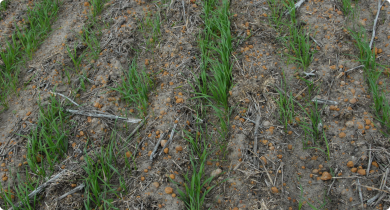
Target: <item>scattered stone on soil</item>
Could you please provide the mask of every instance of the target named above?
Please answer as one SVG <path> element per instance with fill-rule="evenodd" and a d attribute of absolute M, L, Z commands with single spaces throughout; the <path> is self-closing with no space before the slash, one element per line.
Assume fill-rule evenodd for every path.
<path fill-rule="evenodd" d="M 222 170 L 218 168 L 219 169 L 214 169 L 216 170 L 212 171 L 211 175 L 212 177 L 216 177 L 222 173 Z"/>
<path fill-rule="evenodd" d="M 174 193 L 173 192 L 173 188 L 169 187 L 166 187 L 165 189 L 165 193 L 170 194 Z"/>
<path fill-rule="evenodd" d="M 328 180 L 332 179 L 332 175 L 331 174 L 327 172 L 323 172 L 321 178 L 321 180 L 325 181 Z"/>

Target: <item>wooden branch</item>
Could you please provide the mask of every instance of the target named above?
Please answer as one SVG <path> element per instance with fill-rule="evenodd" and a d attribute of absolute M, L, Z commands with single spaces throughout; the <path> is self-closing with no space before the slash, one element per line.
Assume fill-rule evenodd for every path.
<path fill-rule="evenodd" d="M 59 95 L 65 98 L 71 102 L 72 103 L 76 105 L 77 106 L 81 106 L 66 96 L 62 94 L 53 92 L 52 91 L 48 91 L 54 95 L 54 96 Z"/>
<path fill-rule="evenodd" d="M 257 154 L 257 145 L 258 147 L 257 143 L 258 145 L 257 135 L 257 131 L 259 127 L 260 123 L 260 120 L 261 118 L 259 114 L 256 119 L 255 125 L 254 138 L 254 153 Z M 254 158 L 254 162 L 255 166 L 259 167 L 258 166 L 258 162 L 256 158 Z"/>
<path fill-rule="evenodd" d="M 150 161 L 153 161 L 153 159 L 156 155 L 157 150 L 162 140 L 165 135 L 165 133 L 161 133 L 160 136 L 160 137 L 154 148 L 154 149 L 151 155 L 150 156 Z"/>
<path fill-rule="evenodd" d="M 306 0 L 301 0 L 299 1 L 295 4 L 294 9 L 298 9 L 305 1 Z M 284 15 L 287 15 L 291 13 L 293 9 L 290 10 L 285 12 Z"/>
<path fill-rule="evenodd" d="M 370 43 L 369 46 L 371 50 L 373 42 L 375 35 L 377 22 L 378 20 L 379 14 L 381 10 L 381 0 L 378 0 L 378 7 L 376 17 L 374 21 L 373 30 L 373 31 Z"/>
<path fill-rule="evenodd" d="M 171 142 L 173 138 L 175 129 L 177 126 L 177 122 L 172 129 L 169 140 L 167 141 L 163 148 L 160 152 L 159 155 L 161 155 L 164 150 Z M 175 119 L 178 121 L 179 119 L 180 118 Z"/>
<path fill-rule="evenodd" d="M 35 197 L 35 195 L 39 194 L 40 193 L 51 183 L 55 181 L 63 175 L 63 172 L 64 174 L 66 170 L 63 170 L 52 178 L 50 179 L 46 182 L 41 185 L 28 195 L 28 199 L 31 199 Z M 22 207 L 23 203 L 21 202 L 20 202 L 16 204 L 15 207 Z M 7 210 L 13 210 L 13 207 L 12 207 Z"/>
<path fill-rule="evenodd" d="M 85 186 L 86 185 L 82 184 L 76 187 L 70 191 L 59 197 L 54 200 L 55 201 L 61 200 L 62 199 L 69 195 L 74 193 L 84 188 Z"/>
<path fill-rule="evenodd" d="M 134 119 L 117 116 L 116 115 L 106 114 L 94 113 L 88 112 L 81 110 L 72 110 L 68 109 L 65 111 L 72 113 L 72 114 L 76 114 L 93 117 L 104 118 L 123 120 L 124 120 L 129 123 L 137 123 L 141 121 L 141 119 Z"/>

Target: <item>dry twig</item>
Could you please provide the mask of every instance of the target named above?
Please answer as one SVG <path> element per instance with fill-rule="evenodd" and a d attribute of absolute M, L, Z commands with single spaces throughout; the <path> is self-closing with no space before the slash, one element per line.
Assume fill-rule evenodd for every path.
<path fill-rule="evenodd" d="M 373 42 L 375 36 L 376 28 L 377 23 L 380 11 L 381 11 L 381 6 L 384 4 L 381 4 L 381 1 L 383 0 L 378 0 L 378 5 L 376 17 L 374 21 L 373 30 L 371 40 L 369 46 L 371 50 Z M 386 2 L 385 0 L 384 2 Z"/>
<path fill-rule="evenodd" d="M 156 155 L 157 150 L 162 140 L 165 135 L 165 133 L 161 133 L 160 135 L 160 139 L 159 140 L 156 144 L 153 151 L 150 156 L 150 160 L 153 161 L 153 159 Z"/>
<path fill-rule="evenodd" d="M 260 123 L 260 120 L 261 118 L 259 114 L 256 119 L 255 125 L 254 138 L 254 153 L 257 154 L 257 146 L 258 142 L 257 137 L 257 131 L 259 127 Z M 255 157 L 254 159 L 254 163 L 257 167 L 258 165 L 258 163 Z"/>
<path fill-rule="evenodd" d="M 55 201 L 57 201 L 62 199 L 69 195 L 70 195 L 84 188 L 85 186 L 86 185 L 82 184 L 76 187 L 70 191 L 59 197 L 54 200 Z"/>
<path fill-rule="evenodd" d="M 141 121 L 141 119 L 134 119 L 122 117 L 114 115 L 107 114 L 95 113 L 88 112 L 81 110 L 72 110 L 68 109 L 65 111 L 72 113 L 72 114 L 76 114 L 93 117 L 103 118 L 107 118 L 116 120 L 116 119 L 120 120 L 124 120 L 129 123 L 137 123 Z"/>
<path fill-rule="evenodd" d="M 163 148 L 160 152 L 159 155 L 161 155 L 161 154 L 164 150 L 171 142 L 173 138 L 175 129 L 176 129 L 177 125 L 177 123 L 175 123 L 173 128 L 172 129 L 169 140 L 167 141 Z M 175 119 L 178 121 L 179 119 L 180 118 Z"/>
<path fill-rule="evenodd" d="M 28 195 L 28 199 L 32 199 L 34 197 L 38 194 L 42 192 L 49 184 L 55 181 L 63 175 L 66 171 L 67 170 L 63 170 L 52 178 L 38 187 L 32 192 Z M 24 204 L 21 202 L 20 202 L 16 204 L 15 207 L 20 207 Z M 13 210 L 13 207 L 12 207 L 7 210 Z"/>

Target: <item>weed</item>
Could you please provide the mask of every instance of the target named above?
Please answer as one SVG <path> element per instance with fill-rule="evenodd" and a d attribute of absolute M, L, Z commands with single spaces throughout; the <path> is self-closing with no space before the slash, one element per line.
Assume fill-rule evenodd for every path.
<path fill-rule="evenodd" d="M 27 161 L 32 171 L 36 172 L 40 175 L 47 176 L 47 172 L 51 172 L 54 168 L 54 165 L 57 160 L 65 156 L 68 146 L 68 138 L 69 130 L 65 129 L 67 126 L 65 121 L 67 121 L 67 116 L 56 99 L 55 96 L 50 96 L 50 103 L 46 109 L 42 106 L 39 100 L 39 105 L 40 109 L 38 122 L 35 128 L 31 130 L 31 135 L 25 136 L 28 140 L 27 153 Z M 49 170 L 46 170 L 46 162 L 49 166 Z"/>
<path fill-rule="evenodd" d="M 8 6 L 11 1 L 9 0 L 3 0 L 5 1 L 1 1 L 0 4 L 0 13 L 2 11 L 6 11 Z"/>
<path fill-rule="evenodd" d="M 92 0 L 90 1 L 91 5 L 91 9 L 92 17 L 94 18 L 102 12 L 104 8 L 104 4 L 106 3 L 106 0 Z"/>
<path fill-rule="evenodd" d="M 26 19 L 27 26 L 23 33 L 18 26 L 12 35 L 10 40 L 6 40 L 4 43 L 0 43 L 0 56 L 3 62 L 3 63 L 0 67 L 0 103 L 6 110 L 8 106 L 7 99 L 8 95 L 16 90 L 16 85 L 18 81 L 19 69 L 18 67 L 26 55 L 31 59 L 35 51 L 41 43 L 47 36 L 51 29 L 51 22 L 56 19 L 57 13 L 60 5 L 58 0 L 43 0 L 36 3 L 32 9 L 28 7 Z"/>
<path fill-rule="evenodd" d="M 349 20 L 355 20 L 355 19 L 357 16 L 357 11 L 359 11 L 358 5 L 355 3 L 352 2 L 355 0 L 339 0 L 338 4 L 340 5 L 339 7 L 345 16 L 347 16 Z"/>
<path fill-rule="evenodd" d="M 308 204 L 310 208 L 316 210 L 320 209 L 324 209 L 326 205 L 327 205 L 330 200 L 326 195 L 326 192 L 324 192 L 323 200 L 321 201 L 320 201 L 316 198 L 317 201 L 319 205 L 318 209 L 313 203 L 312 203 L 307 200 L 304 196 L 303 189 L 302 185 L 300 183 L 300 199 L 298 205 L 298 209 L 301 210 L 303 208 L 304 202 Z M 298 181 L 300 180 L 298 177 Z"/>
<path fill-rule="evenodd" d="M 161 34 L 161 27 L 160 29 L 161 23 L 160 17 L 159 15 L 155 15 L 155 16 L 152 20 L 151 15 L 153 14 L 149 13 L 145 13 L 145 17 L 144 18 L 139 26 L 138 30 L 140 31 L 143 36 L 146 43 L 147 48 L 154 46 L 155 43 L 157 42 L 158 38 Z"/>
<path fill-rule="evenodd" d="M 126 193 L 127 189 L 126 184 L 124 178 L 121 174 L 120 168 L 122 168 L 118 166 L 117 154 L 114 153 L 119 149 L 116 146 L 116 142 L 114 132 L 112 132 L 110 138 L 108 147 L 101 147 L 100 152 L 96 152 L 92 155 L 88 155 L 86 151 L 85 160 L 86 164 L 84 167 L 84 169 L 87 174 L 84 178 L 86 185 L 86 193 L 85 191 L 86 200 L 84 201 L 84 205 L 86 209 L 98 208 L 111 209 L 119 209 L 114 207 L 112 203 L 113 199 L 118 196 L 120 192 Z"/>
<path fill-rule="evenodd" d="M 214 125 L 212 126 L 216 128 L 219 135 L 218 136 L 219 142 L 215 142 L 219 147 L 219 152 L 220 150 L 223 155 L 224 159 L 227 151 L 227 142 L 229 130 L 229 124 L 230 124 L 229 120 L 233 109 L 229 108 L 228 110 L 224 110 L 224 108 L 221 108 L 214 105 L 209 105 L 214 111 L 218 119 L 219 125 Z"/>
<path fill-rule="evenodd" d="M 68 45 L 66 45 L 66 49 L 68 53 L 68 55 L 71 59 L 73 63 L 77 73 L 78 73 L 81 67 L 82 58 L 83 59 L 85 54 L 83 53 L 82 53 L 78 55 L 77 49 L 78 47 L 76 41 L 73 46 L 73 49 L 69 49 Z"/>
<path fill-rule="evenodd" d="M 282 1 L 282 2 L 284 6 L 287 10 L 289 12 L 290 22 L 293 24 L 291 25 L 295 25 L 297 24 L 296 15 L 295 1 L 293 0 L 285 0 L 287 1 Z"/>
<path fill-rule="evenodd" d="M 291 54 L 287 54 L 288 58 L 293 61 L 298 63 L 305 69 L 307 68 L 313 59 L 313 57 L 316 51 L 311 50 L 312 44 L 312 43 L 308 34 L 305 28 L 297 27 L 294 25 L 286 25 L 288 29 L 289 33 L 289 35 L 288 36 L 280 37 L 277 39 L 281 40 L 282 44 L 288 49 Z"/>
<path fill-rule="evenodd" d="M 149 90 L 153 87 L 153 81 L 147 73 L 145 68 L 141 69 L 139 73 L 138 70 L 136 58 L 134 58 L 129 68 L 128 72 L 126 72 L 124 78 L 122 75 L 122 83 L 118 84 L 117 88 L 111 88 L 121 93 L 123 99 L 127 102 L 137 105 L 137 108 L 141 116 L 145 117 L 147 109 L 148 103 L 148 94 Z"/>
<path fill-rule="evenodd" d="M 306 149 L 317 149 L 325 153 L 326 154 L 328 158 L 330 158 L 330 154 L 329 145 L 326 136 L 324 128 L 323 130 L 324 125 L 322 121 L 321 116 L 320 110 L 322 110 L 318 108 L 318 104 L 316 100 L 311 108 L 304 109 L 299 103 L 299 105 L 305 113 L 307 117 L 308 117 L 310 121 L 309 122 L 301 121 L 299 125 L 303 130 L 305 134 L 305 138 L 301 141 L 303 141 L 303 148 Z M 320 148 L 325 144 L 326 150 L 326 151 Z M 308 146 L 311 145 L 313 146 Z"/>
<path fill-rule="evenodd" d="M 232 85 L 232 66 L 231 62 L 232 44 L 232 38 L 230 30 L 230 19 L 229 21 L 230 14 L 228 9 L 229 7 L 229 1 L 222 1 L 222 4 L 217 11 L 212 11 L 212 6 L 215 2 L 204 2 L 205 33 L 199 37 L 199 44 L 201 51 L 201 60 L 202 60 L 200 76 L 196 80 L 194 84 L 191 84 L 194 91 L 197 96 L 194 98 L 203 98 L 208 100 L 212 100 L 223 106 L 225 110 L 228 110 L 228 101 L 229 91 Z M 210 72 L 211 76 L 207 72 Z"/>
<path fill-rule="evenodd" d="M 387 66 L 377 63 L 375 54 L 374 50 L 371 50 L 365 29 L 361 27 L 357 32 L 348 27 L 348 29 L 351 35 L 354 40 L 355 45 L 359 51 L 359 55 L 358 59 L 364 66 L 364 72 L 367 84 L 372 94 L 372 99 L 374 103 L 372 108 L 375 112 L 376 118 L 385 128 L 387 131 L 385 132 L 389 132 L 390 126 L 390 104 L 383 91 L 379 87 L 377 82 L 383 70 Z M 375 46 L 372 48 L 375 49 Z"/>
<path fill-rule="evenodd" d="M 291 95 L 285 95 L 288 93 L 285 89 L 285 92 L 286 94 L 278 90 L 279 94 L 279 99 L 276 100 L 277 105 L 278 103 L 279 111 L 279 121 L 284 125 L 284 129 L 287 134 L 288 125 L 292 123 L 294 118 L 294 103 L 292 93 L 289 94 Z"/>
<path fill-rule="evenodd" d="M 274 29 L 278 30 L 280 33 L 281 27 L 282 25 L 283 27 L 283 12 L 285 7 L 281 4 L 279 0 L 268 0 L 267 2 L 271 13 L 269 18 L 270 22 L 270 25 L 274 27 Z"/>
<path fill-rule="evenodd" d="M 92 59 L 96 60 L 99 56 L 101 50 L 99 38 L 96 34 L 96 33 L 86 27 L 83 27 L 83 33 L 81 36 L 81 40 L 87 45 L 90 52 L 92 54 L 91 59 Z M 100 27 L 96 30 L 100 31 Z"/>
<path fill-rule="evenodd" d="M 205 200 L 206 195 L 216 186 L 214 185 L 207 189 L 205 189 L 212 181 L 213 177 L 204 178 L 204 172 L 206 160 L 209 153 L 207 150 L 206 136 L 202 138 L 202 134 L 200 135 L 196 135 L 195 139 L 188 131 L 184 131 L 186 136 L 185 139 L 190 143 L 191 147 L 191 151 L 190 160 L 193 172 L 191 177 L 188 172 L 184 176 L 185 181 L 184 185 L 185 191 L 180 190 L 182 189 L 177 188 L 179 197 L 186 205 L 187 209 L 192 210 L 198 210 L 203 209 L 203 205 Z M 203 133 L 201 129 L 200 133 Z M 176 185 L 180 185 L 177 182 Z"/>
<path fill-rule="evenodd" d="M 25 209 L 31 210 L 35 209 L 35 208 L 38 203 L 38 195 L 33 196 L 29 197 L 29 193 L 35 190 L 39 185 L 39 179 L 32 179 L 28 171 L 26 171 L 26 174 L 24 178 L 21 178 L 20 174 L 18 172 L 17 176 L 18 184 L 14 191 L 12 190 L 9 185 L 8 188 L 4 189 L 1 186 L 1 193 L 0 191 L 1 196 L 5 202 L 5 205 L 6 209 L 13 208 L 14 210 Z M 24 181 L 27 180 L 29 181 Z M 14 202 L 17 201 L 19 202 Z"/>

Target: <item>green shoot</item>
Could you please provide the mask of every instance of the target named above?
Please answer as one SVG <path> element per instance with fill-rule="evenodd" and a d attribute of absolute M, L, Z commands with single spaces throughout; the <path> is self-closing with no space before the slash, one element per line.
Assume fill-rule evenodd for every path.
<path fill-rule="evenodd" d="M 127 102 L 132 104 L 136 104 L 136 108 L 139 112 L 141 116 L 145 117 L 147 109 L 148 103 L 148 94 L 150 90 L 153 86 L 153 81 L 150 77 L 146 72 L 144 68 L 138 71 L 137 63 L 135 58 L 132 62 L 131 66 L 129 68 L 128 72 L 126 72 L 124 78 L 122 75 L 122 83 L 118 84 L 118 88 L 111 88 L 121 93 L 123 99 Z"/>

